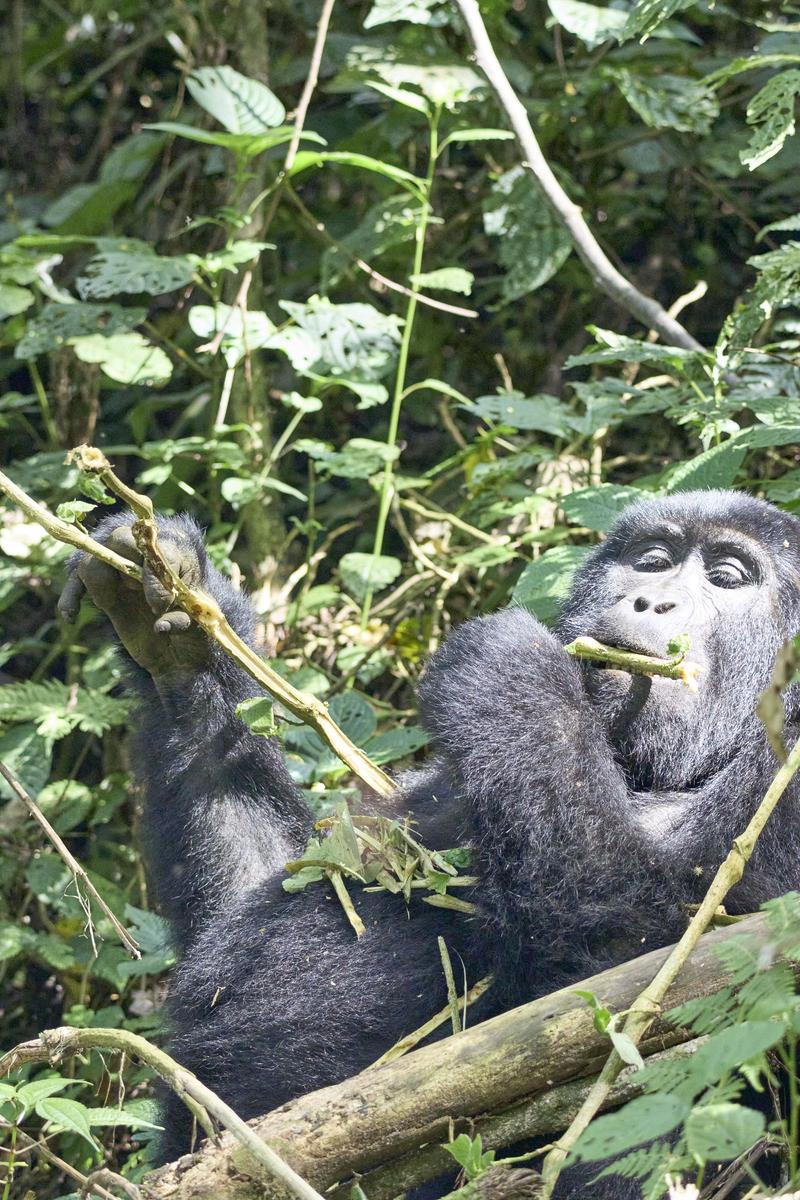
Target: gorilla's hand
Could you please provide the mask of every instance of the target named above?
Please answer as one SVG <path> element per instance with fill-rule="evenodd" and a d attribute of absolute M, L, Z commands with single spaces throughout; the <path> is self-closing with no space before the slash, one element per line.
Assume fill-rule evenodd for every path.
<path fill-rule="evenodd" d="M 131 579 L 90 555 L 79 553 L 71 560 L 69 574 L 58 603 L 58 612 L 71 623 L 77 615 L 84 589 L 96 606 L 109 617 L 123 646 L 133 660 L 154 678 L 195 670 L 208 661 L 209 641 L 205 633 L 192 623 L 186 613 L 171 606 L 172 599 L 145 563 L 141 583 Z M 159 545 L 165 558 L 177 575 L 191 587 L 203 587 L 206 578 L 208 562 L 199 532 L 190 520 L 178 517 L 159 519 Z M 123 557 L 139 564 L 143 561 L 130 529 L 134 518 L 129 514 L 115 514 L 102 521 L 94 531 L 94 538 Z"/>

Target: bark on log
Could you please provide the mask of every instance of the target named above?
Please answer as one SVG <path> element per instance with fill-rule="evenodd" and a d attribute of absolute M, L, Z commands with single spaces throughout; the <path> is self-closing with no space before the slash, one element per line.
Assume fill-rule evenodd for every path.
<path fill-rule="evenodd" d="M 397 1193 L 398 1174 L 389 1170 L 422 1157 L 419 1152 L 447 1140 L 451 1121 L 498 1113 L 496 1132 L 501 1137 L 552 1133 L 567 1123 L 562 1105 L 547 1096 L 553 1089 L 596 1073 L 609 1053 L 609 1040 L 595 1030 L 589 1009 L 569 988 L 541 998 L 383 1066 L 299 1098 L 253 1122 L 258 1132 L 294 1169 L 320 1191 L 379 1167 L 372 1179 L 386 1187 L 369 1193 L 371 1200 Z M 249 1154 L 226 1134 L 218 1147 L 206 1143 L 198 1154 L 185 1157 L 151 1175 L 147 1180 L 155 1200 L 258 1200 L 280 1194 L 262 1176 Z M 668 1008 L 716 991 L 728 983 L 728 975 L 715 951 L 720 944 L 747 932 L 764 944 L 770 939 L 764 918 L 759 915 L 704 936 L 668 995 Z M 648 984 L 669 952 L 669 947 L 642 956 L 576 985 L 593 992 L 613 1011 L 625 1010 Z M 687 1033 L 657 1020 L 640 1048 L 645 1057 L 687 1040 Z M 426 1152 L 433 1177 L 442 1159 Z"/>

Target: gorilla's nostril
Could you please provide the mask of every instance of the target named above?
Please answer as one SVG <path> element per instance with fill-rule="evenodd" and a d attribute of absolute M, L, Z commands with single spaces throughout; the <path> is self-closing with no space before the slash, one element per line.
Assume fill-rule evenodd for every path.
<path fill-rule="evenodd" d="M 662 615 L 673 610 L 676 606 L 675 602 L 669 601 L 664 601 L 657 604 L 654 610 L 656 614 Z"/>
<path fill-rule="evenodd" d="M 640 596 L 634 601 L 633 608 L 635 612 L 640 613 L 646 611 L 649 606 L 648 600 L 644 597 Z"/>

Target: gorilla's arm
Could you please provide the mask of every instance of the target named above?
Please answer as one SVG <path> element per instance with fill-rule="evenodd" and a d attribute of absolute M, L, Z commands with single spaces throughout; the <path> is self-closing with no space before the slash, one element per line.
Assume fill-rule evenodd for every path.
<path fill-rule="evenodd" d="M 663 847 L 648 839 L 633 817 L 626 783 L 583 689 L 580 669 L 551 634 L 525 610 L 512 609 L 471 622 L 452 635 L 427 668 L 419 693 L 423 719 L 443 750 L 452 781 L 466 808 L 482 881 L 477 898 L 486 908 L 501 960 L 531 961 L 526 986 L 537 991 L 537 979 L 544 978 L 551 986 L 580 972 L 672 940 L 685 924 L 677 902 L 690 899 L 691 865 L 668 861 Z"/>
<path fill-rule="evenodd" d="M 129 658 L 131 678 L 140 702 L 133 742 L 133 762 L 145 789 L 143 828 L 148 873 L 159 904 L 171 920 L 181 945 L 212 914 L 262 879 L 278 870 L 304 846 L 311 821 L 302 798 L 291 779 L 276 742 L 252 735 L 234 711 L 243 699 L 261 693 L 251 678 L 197 627 L 188 625 L 182 613 L 168 612 L 167 598 L 146 571 L 143 588 L 93 558 L 77 557 L 60 606 L 68 617 L 79 599 L 77 578 L 97 605 L 108 615 Z M 217 601 L 234 630 L 251 642 L 255 616 L 247 600 L 209 563 L 198 527 L 187 517 L 159 519 L 159 542 L 175 570 L 193 586 L 199 586 Z M 130 559 L 139 560 L 130 532 L 130 517 L 113 516 L 102 522 L 93 535 Z"/>

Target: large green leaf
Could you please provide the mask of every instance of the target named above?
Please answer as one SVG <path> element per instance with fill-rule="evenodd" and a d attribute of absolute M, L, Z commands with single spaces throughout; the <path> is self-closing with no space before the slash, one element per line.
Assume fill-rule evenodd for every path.
<path fill-rule="evenodd" d="M 694 6 L 699 0 L 638 0 L 629 12 L 626 24 L 621 33 L 620 40 L 636 36 L 644 39 L 655 31 L 657 27 L 679 12 Z"/>
<path fill-rule="evenodd" d="M 622 67 L 606 68 L 606 75 L 613 79 L 622 94 L 634 110 L 648 126 L 702 134 L 707 133 L 719 113 L 719 104 L 713 91 L 702 83 L 687 77 L 665 74 L 646 76 Z"/>
<path fill-rule="evenodd" d="M 362 601 L 369 591 L 379 592 L 389 586 L 402 572 L 402 564 L 399 559 L 391 556 L 352 552 L 343 556 L 338 564 L 343 586 L 356 600 Z"/>
<path fill-rule="evenodd" d="M 16 347 L 15 356 L 20 359 L 29 360 L 62 347 L 73 338 L 99 334 L 106 336 L 129 331 L 144 321 L 147 314 L 144 308 L 124 308 L 115 304 L 76 303 L 65 304 L 51 303 L 28 322 L 25 332 Z"/>
<path fill-rule="evenodd" d="M 771 78 L 750 101 L 747 111 L 747 122 L 755 128 L 748 146 L 740 155 L 742 162 L 753 171 L 781 150 L 787 138 L 795 133 L 795 107 L 797 98 L 800 93 L 800 69 L 791 69 Z"/>
<path fill-rule="evenodd" d="M 190 73 L 186 80 L 187 88 L 195 101 L 232 134 L 260 134 L 279 126 L 285 117 L 285 108 L 271 90 L 259 81 L 246 77 L 228 65 L 213 67 L 201 67 Z"/>
<path fill-rule="evenodd" d="M 589 551 L 587 547 L 561 546 L 547 551 L 537 560 L 527 566 L 520 576 L 512 592 L 512 601 L 534 613 L 541 620 L 549 623 L 555 618 L 562 603 L 570 589 L 574 574 Z"/>
<path fill-rule="evenodd" d="M 105 239 L 98 244 L 103 248 L 89 261 L 77 283 L 78 292 L 84 301 L 110 298 L 120 293 L 133 294 L 141 293 L 156 296 L 187 286 L 195 277 L 197 262 L 194 256 L 160 257 L 148 243 L 133 239 Z"/>
<path fill-rule="evenodd" d="M 713 1103 L 694 1108 L 686 1123 L 686 1134 L 688 1150 L 699 1162 L 716 1161 L 730 1161 L 745 1153 L 759 1140 L 765 1129 L 764 1114 L 734 1103 Z"/>
<path fill-rule="evenodd" d="M 193 126 L 175 122 L 157 122 L 144 126 L 144 130 L 165 132 L 203 144 L 222 147 L 246 158 L 250 158 L 291 140 L 294 131 L 292 126 L 283 126 L 267 133 L 255 134 L 239 134 L 206 130 Z M 312 131 L 303 131 L 300 139 L 324 144 L 324 139 Z"/>
<path fill-rule="evenodd" d="M 191 308 L 188 315 L 189 324 L 193 332 L 207 344 L 213 342 L 221 331 L 220 349 L 228 366 L 233 367 L 247 355 L 265 346 L 275 331 L 275 326 L 264 311 L 248 310 L 244 315 L 240 307 L 233 307 L 220 302 L 214 306 L 196 305 Z"/>
<path fill-rule="evenodd" d="M 576 491 L 561 499 L 561 506 L 568 519 L 594 531 L 605 532 L 609 530 L 624 510 L 631 504 L 649 497 L 647 492 L 637 488 L 607 483 L 603 483 Z"/>
<path fill-rule="evenodd" d="M 95 1149 L 100 1149 L 91 1133 L 89 1122 L 89 1113 L 86 1107 L 76 1101 L 61 1097 L 54 1097 L 41 1100 L 35 1106 L 36 1113 L 44 1120 L 49 1122 L 56 1128 L 77 1134 L 85 1140 Z"/>
<path fill-rule="evenodd" d="M 641 1096 L 629 1102 L 617 1112 L 600 1116 L 594 1119 L 578 1140 L 573 1152 L 576 1159 L 597 1160 L 621 1154 L 645 1142 L 654 1140 L 668 1134 L 685 1119 L 689 1112 L 688 1105 L 677 1097 L 661 1094 Z"/>
<path fill-rule="evenodd" d="M 283 300 L 280 305 L 294 321 L 294 327 L 277 331 L 265 344 L 285 352 L 297 371 L 364 383 L 376 382 L 384 377 L 394 365 L 400 338 L 401 319 L 363 303 L 335 304 L 326 298 L 313 296 L 304 304 Z"/>
<path fill-rule="evenodd" d="M 733 483 L 745 457 L 746 447 L 740 444 L 734 437 L 706 451 L 695 458 L 682 463 L 671 473 L 667 485 L 667 492 L 729 488 Z"/>
<path fill-rule="evenodd" d="M 553 212 L 532 175 L 520 165 L 504 173 L 493 185 L 491 196 L 484 204 L 484 226 L 486 233 L 499 239 L 497 247 L 498 260 L 505 273 L 502 286 L 502 297 L 505 304 L 542 286 L 555 274 L 570 254 L 572 247 L 571 238 Z"/>
<path fill-rule="evenodd" d="M 473 412 L 485 419 L 504 424 L 519 430 L 543 432 L 555 437 L 564 437 L 570 434 L 572 426 L 569 410 L 555 396 L 543 395 L 528 397 L 517 391 L 507 391 L 492 395 L 480 396 L 466 407 L 469 412 Z"/>
<path fill-rule="evenodd" d="M 625 11 L 582 2 L 582 0 L 548 0 L 548 6 L 554 18 L 564 29 L 580 38 L 590 51 L 609 39 L 618 35 L 626 24 L 628 15 Z"/>
<path fill-rule="evenodd" d="M 120 383 L 150 385 L 166 383 L 172 373 L 172 364 L 165 352 L 148 341 L 138 332 L 116 334 L 111 336 L 95 335 L 70 339 L 70 344 L 81 361 L 98 364 L 108 377 Z"/>
<path fill-rule="evenodd" d="M 328 163 L 337 163 L 344 166 L 350 166 L 376 173 L 405 186 L 416 195 L 422 196 L 424 189 L 424 181 L 405 170 L 390 163 L 361 153 L 340 151 L 339 152 L 298 151 L 289 173 L 292 177 L 314 166 L 318 166 Z"/>

